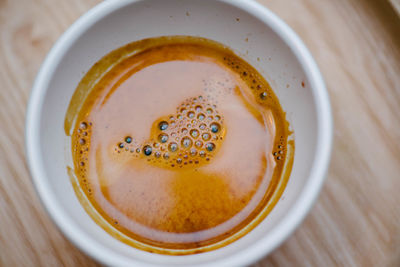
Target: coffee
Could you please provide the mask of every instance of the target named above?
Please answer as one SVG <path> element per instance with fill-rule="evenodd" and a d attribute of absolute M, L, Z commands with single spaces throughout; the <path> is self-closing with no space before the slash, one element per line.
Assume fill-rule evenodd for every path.
<path fill-rule="evenodd" d="M 253 229 L 270 211 L 285 187 L 292 157 L 288 125 L 278 99 L 267 82 L 254 68 L 221 44 L 202 38 L 175 36 L 148 39 L 129 44 L 112 52 L 96 63 L 81 81 L 71 101 L 65 123 L 67 135 L 71 135 L 72 153 L 74 165 L 73 175 L 76 179 L 75 189 L 82 204 L 99 225 L 114 236 L 130 245 L 149 251 L 167 254 L 186 254 L 206 251 L 228 244 Z"/>

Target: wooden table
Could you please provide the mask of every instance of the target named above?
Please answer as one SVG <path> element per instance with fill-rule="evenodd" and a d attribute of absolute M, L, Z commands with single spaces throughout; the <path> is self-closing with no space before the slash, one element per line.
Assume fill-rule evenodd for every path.
<path fill-rule="evenodd" d="M 324 188 L 317 203 L 310 214 L 301 226 L 279 249 L 254 266 L 400 266 L 400 20 L 396 10 L 400 5 L 399 0 L 259 0 L 281 17 L 298 33 L 312 52 L 324 75 L 331 98 L 335 123 L 333 155 L 329 174 Z M 33 80 L 47 52 L 63 31 L 81 15 L 99 1 L 95 0 L 0 0 L 0 266 L 93 266 L 98 265 L 68 242 L 57 229 L 45 212 L 32 186 L 24 154 L 24 124 L 26 106 Z"/>

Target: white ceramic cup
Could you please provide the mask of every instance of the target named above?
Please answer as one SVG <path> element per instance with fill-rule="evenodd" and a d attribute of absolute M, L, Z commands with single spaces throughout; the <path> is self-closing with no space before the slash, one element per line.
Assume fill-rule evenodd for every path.
<path fill-rule="evenodd" d="M 332 120 L 328 95 L 323 80 L 315 62 L 303 43 L 288 26 L 266 8 L 250 0 L 120 0 L 103 2 L 92 9 L 72 25 L 57 42 L 48 55 L 39 72 L 32 90 L 27 112 L 26 127 L 27 158 L 37 192 L 51 217 L 65 235 L 79 248 L 100 262 L 111 266 L 154 265 L 179 266 L 241 266 L 250 264 L 268 254 L 283 242 L 301 222 L 315 201 L 322 185 L 329 162 L 332 139 Z M 246 235 L 233 243 L 213 251 L 188 256 L 172 256 L 153 254 L 133 248 L 113 238 L 93 221 L 83 209 L 74 192 L 66 169 L 71 153 L 70 146 L 65 144 L 66 140 L 63 123 L 68 105 L 76 87 L 86 71 L 96 62 L 109 52 L 128 43 L 145 38 L 165 35 L 187 35 L 205 37 L 227 45 L 259 71 L 269 82 L 279 99 L 294 132 L 296 146 L 293 169 L 287 186 L 280 200 L 269 215 L 255 228 Z"/>

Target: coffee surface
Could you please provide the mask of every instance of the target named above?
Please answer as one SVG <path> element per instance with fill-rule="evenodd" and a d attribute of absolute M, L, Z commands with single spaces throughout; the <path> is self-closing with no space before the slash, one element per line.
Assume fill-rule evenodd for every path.
<path fill-rule="evenodd" d="M 189 37 L 161 37 L 133 43 L 114 51 L 98 62 L 83 79 L 72 100 L 66 119 L 66 131 L 71 134 L 74 171 L 79 187 L 94 210 L 115 230 L 138 243 L 157 249 L 197 249 L 226 240 L 242 230 L 258 217 L 269 203 L 283 177 L 283 167 L 287 158 L 288 126 L 278 100 L 268 84 L 256 70 L 225 47 L 209 40 Z"/>

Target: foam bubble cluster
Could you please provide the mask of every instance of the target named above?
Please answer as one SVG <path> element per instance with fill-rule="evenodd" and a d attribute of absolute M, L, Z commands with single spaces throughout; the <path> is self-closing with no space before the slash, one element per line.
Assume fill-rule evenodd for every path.
<path fill-rule="evenodd" d="M 217 106 L 208 99 L 201 96 L 197 97 L 188 99 L 181 104 L 176 110 L 176 114 L 163 117 L 154 122 L 151 132 L 151 138 L 147 141 L 140 144 L 131 136 L 124 137 L 122 141 L 118 142 L 115 148 L 116 153 L 129 152 L 135 157 L 142 158 L 156 165 L 171 168 L 182 168 L 188 166 L 198 165 L 209 161 L 213 157 L 220 146 L 224 136 L 223 117 L 218 113 Z"/>
<path fill-rule="evenodd" d="M 83 185 L 86 189 L 89 194 L 91 194 L 90 186 L 85 175 L 87 166 L 88 156 L 90 144 L 90 137 L 92 130 L 92 123 L 83 121 L 79 123 L 79 125 L 76 130 L 74 151 L 78 154 L 77 158 L 79 159 L 76 163 L 75 167 L 81 171 L 82 175 L 82 179 Z"/>
<path fill-rule="evenodd" d="M 282 138 L 281 136 L 280 143 L 276 148 L 273 153 L 272 153 L 275 159 L 279 161 L 280 160 L 282 160 L 286 154 L 286 149 L 284 145 L 283 144 L 283 137 Z"/>
<path fill-rule="evenodd" d="M 266 101 L 272 101 L 272 97 L 270 96 L 268 92 L 269 88 L 265 87 L 265 83 L 263 82 L 261 77 L 259 75 L 248 69 L 249 67 L 244 64 L 240 61 L 236 59 L 226 56 L 223 59 L 226 65 L 241 76 L 241 77 L 250 87 L 253 91 L 255 93 L 259 92 L 258 93 L 258 95 L 257 100 L 261 102 L 262 103 L 266 103 Z"/>

